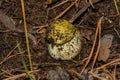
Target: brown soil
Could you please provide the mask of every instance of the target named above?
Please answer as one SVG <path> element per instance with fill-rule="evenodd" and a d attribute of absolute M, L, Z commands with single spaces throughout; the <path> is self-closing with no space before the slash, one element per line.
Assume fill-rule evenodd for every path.
<path fill-rule="evenodd" d="M 99 19 L 103 16 L 105 17 L 105 18 L 101 26 L 101 37 L 105 35 L 106 34 L 110 34 L 114 36 L 111 47 L 110 48 L 110 55 L 106 62 L 101 61 L 97 61 L 94 68 L 95 69 L 100 66 L 105 64 L 120 57 L 120 17 L 117 13 L 114 3 L 114 0 L 98 0 L 100 1 L 94 4 L 94 8 L 90 7 L 81 14 L 73 23 L 80 31 L 82 33 L 83 39 L 83 44 L 81 53 L 75 58 L 71 61 L 68 61 L 56 60 L 50 57 L 50 56 L 47 49 L 46 34 L 46 28 L 40 29 L 43 26 L 49 23 L 72 3 L 75 0 L 71 0 L 66 3 L 59 6 L 55 8 L 49 10 L 49 8 L 54 7 L 55 5 L 60 3 L 64 1 L 65 0 L 52 0 L 53 2 L 48 4 L 47 0 L 25 0 L 25 8 L 26 20 L 29 34 L 29 38 L 30 48 L 33 66 L 33 69 L 39 71 L 35 71 L 30 75 L 34 76 L 35 80 L 98 80 L 98 79 L 94 77 L 89 78 L 86 76 L 90 76 L 90 74 L 86 72 L 91 68 L 91 64 L 88 64 L 87 68 L 86 68 L 84 73 L 80 77 L 76 72 L 80 73 L 86 61 L 81 61 L 84 59 L 89 55 L 94 39 L 97 24 Z M 21 4 L 20 0 L 0 0 L 0 80 L 6 79 L 6 78 L 21 74 L 25 72 L 24 67 L 22 61 L 22 56 L 19 52 L 18 48 L 16 47 L 18 43 L 20 43 L 20 47 L 24 54 L 23 55 L 25 61 L 29 69 L 29 64 L 26 45 L 24 30 L 22 11 Z M 85 0 L 81 0 L 80 2 L 76 2 L 76 6 L 74 6 L 65 13 L 60 19 L 64 19 L 69 20 L 81 9 L 85 7 Z M 107 71 L 113 75 L 114 67 L 115 64 L 111 65 L 113 64 L 110 65 L 99 72 L 98 73 L 95 71 L 98 75 L 102 76 L 102 73 L 108 74 L 109 73 L 104 73 Z M 117 64 L 116 69 L 116 80 L 120 80 L 120 60 Z M 17 77 L 17 79 L 16 80 L 28 80 L 30 79 L 26 76 L 21 76 L 23 77 Z M 118 1 L 117 3 L 119 11 L 120 11 L 120 0 L 116 0 Z M 92 63 L 95 54 L 94 54 L 90 62 L 91 63 Z M 96 52 L 97 46 L 98 45 L 96 45 L 94 53 Z M 8 79 L 10 80 L 14 80 L 15 79 Z M 105 79 L 108 80 L 113 80 L 111 79 Z"/>

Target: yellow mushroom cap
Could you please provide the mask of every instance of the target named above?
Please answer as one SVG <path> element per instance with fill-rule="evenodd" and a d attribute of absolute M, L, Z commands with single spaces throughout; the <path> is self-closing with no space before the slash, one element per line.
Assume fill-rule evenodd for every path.
<path fill-rule="evenodd" d="M 74 36 L 75 31 L 75 27 L 69 22 L 67 20 L 61 19 L 63 20 L 57 20 L 50 24 L 50 28 L 51 28 L 50 32 L 48 34 L 48 39 L 52 39 L 54 44 L 63 44 L 67 42 L 73 38 Z"/>

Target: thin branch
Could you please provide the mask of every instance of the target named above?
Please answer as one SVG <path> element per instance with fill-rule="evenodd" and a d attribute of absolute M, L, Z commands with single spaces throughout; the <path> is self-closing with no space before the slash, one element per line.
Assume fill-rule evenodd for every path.
<path fill-rule="evenodd" d="M 100 26 L 98 25 L 100 25 L 103 18 L 104 17 L 101 17 L 98 22 L 97 28 L 96 31 L 94 40 L 91 51 L 89 55 L 88 60 L 87 59 L 86 63 L 80 73 L 80 76 L 82 74 L 90 61 L 93 54 L 93 53 L 95 46 L 98 33 L 99 28 Z"/>
<path fill-rule="evenodd" d="M 32 70 L 32 63 L 30 51 L 29 41 L 28 37 L 28 33 L 26 20 L 25 14 L 24 1 L 25 0 L 21 0 L 22 11 L 24 24 L 25 35 L 27 48 L 28 55 L 30 66 L 31 72 Z"/>

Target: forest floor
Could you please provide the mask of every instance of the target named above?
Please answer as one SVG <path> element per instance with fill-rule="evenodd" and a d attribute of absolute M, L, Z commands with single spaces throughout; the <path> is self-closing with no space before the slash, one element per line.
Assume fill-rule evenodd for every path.
<path fill-rule="evenodd" d="M 120 80 L 120 12 L 120 0 L 25 0 L 24 3 L 26 19 L 30 49 L 31 56 L 32 60 L 32 64 L 33 70 L 31 71 L 28 69 L 30 69 L 28 56 L 27 52 L 26 39 L 24 30 L 23 11 L 22 13 L 23 8 L 21 6 L 21 1 L 23 0 L 0 0 L 0 80 L 29 80 L 30 77 L 26 74 L 25 66 L 23 64 L 25 61 L 27 69 L 30 71 L 26 71 L 31 75 L 33 79 L 38 80 L 101 80 Z M 83 39 L 82 42 L 82 49 L 79 55 L 72 60 L 56 60 L 51 57 L 48 52 L 47 46 L 46 35 L 46 29 L 50 26 L 46 26 L 55 19 L 65 19 L 71 22 L 81 33 Z M 95 57 L 98 51 L 98 57 L 95 58 Z M 62 16 L 62 11 L 63 13 L 65 9 L 66 11 Z M 97 27 L 101 27 L 97 30 Z M 93 51 L 92 53 L 92 49 L 94 49 Z M 85 64 L 87 65 L 85 68 Z M 95 45 L 93 44 L 96 43 Z M 95 64 L 94 63 L 95 60 Z"/>

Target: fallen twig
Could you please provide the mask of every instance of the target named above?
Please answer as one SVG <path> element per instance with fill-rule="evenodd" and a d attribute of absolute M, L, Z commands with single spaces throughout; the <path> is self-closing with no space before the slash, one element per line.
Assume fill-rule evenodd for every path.
<path fill-rule="evenodd" d="M 98 21 L 99 33 L 99 38 L 97 50 L 92 64 L 91 70 L 93 70 L 94 66 L 98 56 L 100 49 L 101 36 L 101 24 L 102 18 L 99 23 Z"/>
<path fill-rule="evenodd" d="M 56 17 L 54 18 L 55 20 L 61 17 L 62 15 L 63 17 L 63 13 L 64 14 L 75 4 L 77 0 L 76 0 L 68 7 Z"/>
<path fill-rule="evenodd" d="M 98 22 L 98 23 L 95 35 L 94 40 L 91 51 L 89 55 L 88 60 L 87 59 L 86 63 L 80 73 L 80 76 L 82 74 L 90 61 L 93 54 L 94 48 L 95 48 L 96 40 L 98 33 L 98 31 L 100 27 L 99 25 L 100 25 L 103 18 L 104 17 L 101 17 Z"/>
<path fill-rule="evenodd" d="M 91 71 L 89 71 L 90 74 L 95 77 L 99 79 L 100 80 L 107 80 L 104 78 L 100 77 L 96 74 Z"/>
<path fill-rule="evenodd" d="M 14 80 L 18 78 L 23 77 L 27 75 L 27 73 L 20 73 L 22 74 L 15 75 L 11 77 L 3 79 L 4 80 Z M 34 70 L 32 71 L 27 72 L 30 73 L 28 74 L 38 72 L 40 70 Z"/>
<path fill-rule="evenodd" d="M 120 58 L 119 58 L 117 59 L 116 59 L 103 65 L 97 68 L 99 70 L 111 64 L 118 62 L 120 62 Z"/>
<path fill-rule="evenodd" d="M 120 34 L 116 28 L 115 27 L 113 28 L 116 33 L 120 39 Z"/>
<path fill-rule="evenodd" d="M 116 70 L 117 64 L 115 64 L 113 76 L 113 80 L 116 80 Z"/>
<path fill-rule="evenodd" d="M 21 52 L 17 54 L 6 57 L 0 62 L 0 65 L 6 61 L 20 54 L 22 54 L 26 52 L 27 51 L 22 51 L 24 52 Z"/>
<path fill-rule="evenodd" d="M 27 50 L 29 62 L 31 72 L 33 70 L 32 63 L 31 54 L 30 50 L 30 46 L 28 36 L 28 32 L 26 19 L 25 12 L 24 0 L 21 0 L 21 5 L 23 18 L 24 26 L 25 35 L 26 43 Z"/>
<path fill-rule="evenodd" d="M 86 3 L 86 4 L 83 8 L 78 11 L 79 12 L 75 14 L 69 21 L 69 22 L 73 23 L 79 16 L 89 8 L 91 4 L 90 3 Z M 92 2 L 92 4 L 94 4 L 102 0 L 91 0 Z"/>
<path fill-rule="evenodd" d="M 50 8 L 51 9 L 53 9 L 61 5 L 66 3 L 67 2 L 71 0 L 66 0 Z"/>
<path fill-rule="evenodd" d="M 117 4 L 117 0 L 114 0 L 114 4 L 118 15 L 120 15 L 120 14 Z"/>

